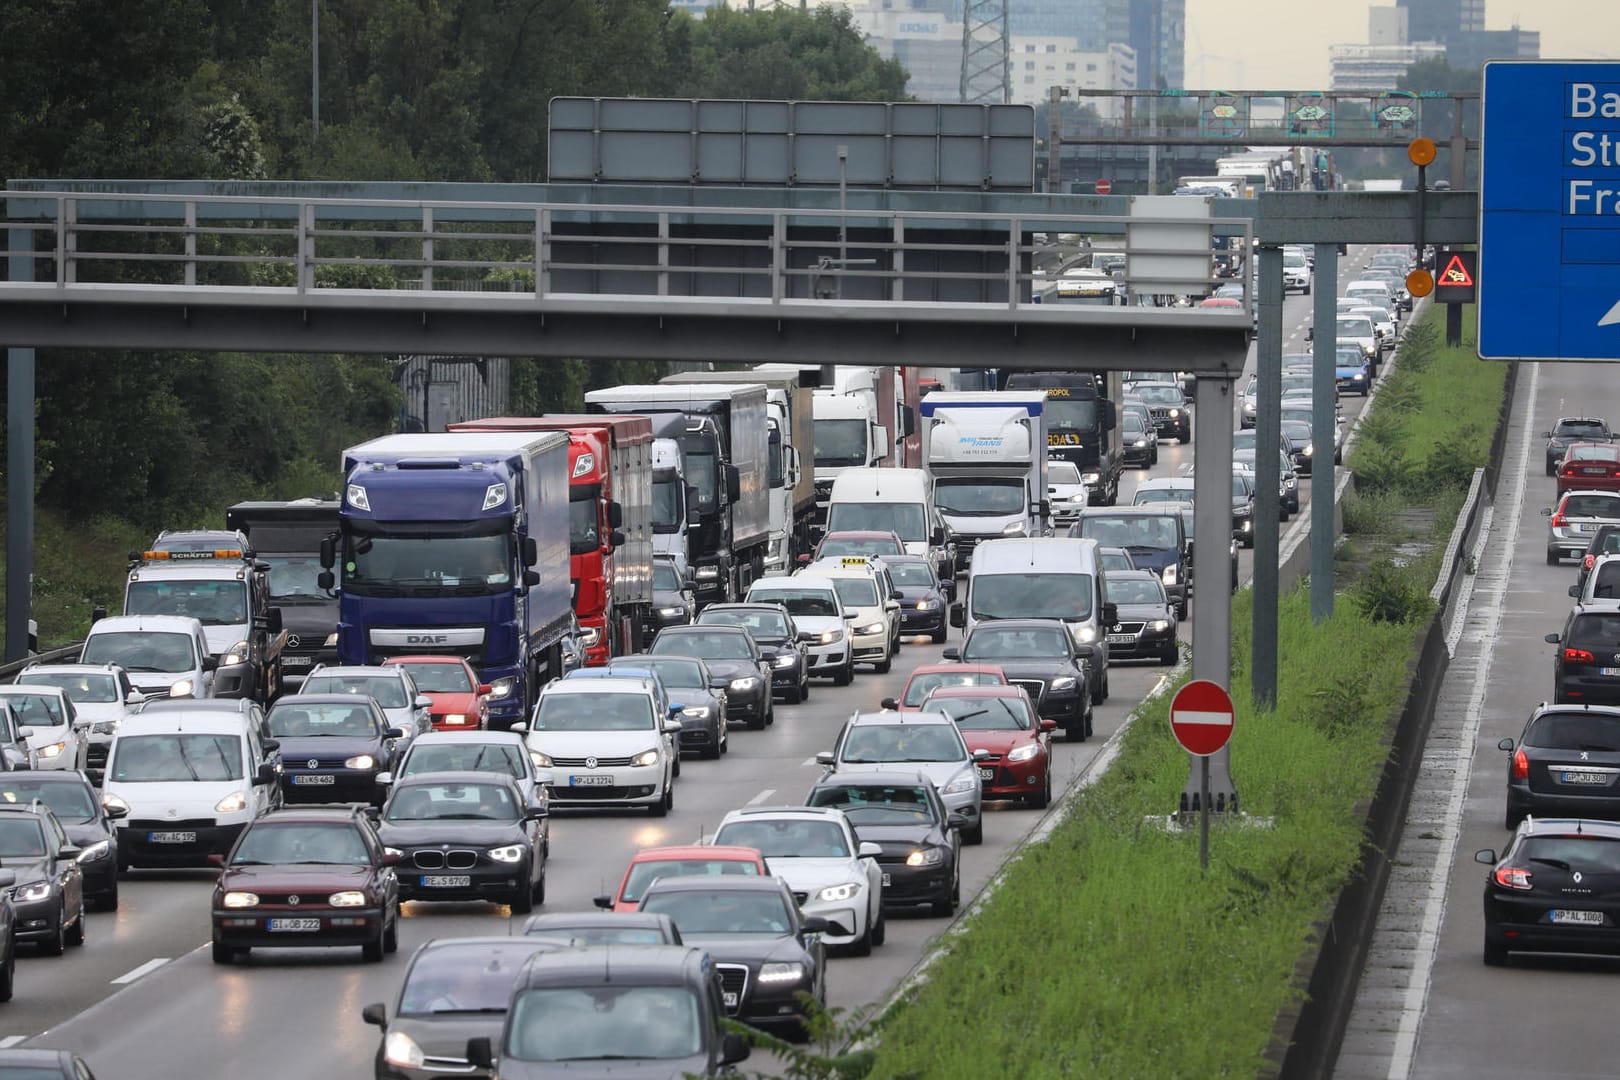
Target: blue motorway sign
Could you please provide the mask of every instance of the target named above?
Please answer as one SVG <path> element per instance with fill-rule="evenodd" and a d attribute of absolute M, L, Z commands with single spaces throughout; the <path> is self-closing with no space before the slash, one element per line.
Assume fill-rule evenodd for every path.
<path fill-rule="evenodd" d="M 1478 353 L 1484 359 L 1620 360 L 1620 62 L 1487 62 L 1484 71 L 1478 279 Z"/>

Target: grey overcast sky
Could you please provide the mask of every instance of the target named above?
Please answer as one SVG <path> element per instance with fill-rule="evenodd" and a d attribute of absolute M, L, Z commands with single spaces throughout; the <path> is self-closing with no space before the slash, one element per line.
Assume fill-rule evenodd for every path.
<path fill-rule="evenodd" d="M 1328 46 L 1367 41 L 1369 4 L 1340 0 L 1186 0 L 1186 89 L 1328 89 L 1329 77 Z M 1620 0 L 1487 0 L 1486 29 L 1507 29 L 1516 23 L 1525 30 L 1540 30 L 1543 59 L 1620 59 Z"/>

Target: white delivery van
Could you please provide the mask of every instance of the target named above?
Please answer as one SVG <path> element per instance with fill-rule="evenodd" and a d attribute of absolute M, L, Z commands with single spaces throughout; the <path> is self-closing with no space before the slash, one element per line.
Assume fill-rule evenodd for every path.
<path fill-rule="evenodd" d="M 943 524 L 934 505 L 932 479 L 927 470 L 907 468 L 847 469 L 834 481 L 828 507 L 825 531 L 883 531 L 896 533 L 908 554 L 930 557 L 941 579 L 953 578 L 955 570 L 946 548 Z"/>
<path fill-rule="evenodd" d="M 978 621 L 993 619 L 1049 618 L 1062 620 L 1069 628 L 1078 652 L 1091 663 L 1088 679 L 1093 704 L 1100 704 L 1108 697 L 1108 632 L 1116 621 L 1114 605 L 1105 601 L 1106 582 L 1097 541 L 1073 538 L 1010 538 L 985 541 L 977 547 L 969 572 L 964 597 L 950 607 L 950 623 L 969 632 Z"/>

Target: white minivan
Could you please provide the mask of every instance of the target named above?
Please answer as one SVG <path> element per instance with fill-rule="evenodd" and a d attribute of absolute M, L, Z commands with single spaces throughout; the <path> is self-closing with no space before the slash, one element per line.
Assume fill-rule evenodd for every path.
<path fill-rule="evenodd" d="M 211 855 L 226 855 L 245 825 L 281 805 L 275 740 L 265 738 L 261 708 L 246 699 L 238 701 L 155 702 L 123 720 L 113 738 L 103 780 L 102 801 L 108 808 L 123 808 L 127 815 L 116 823 L 119 868 L 207 866 Z"/>
<path fill-rule="evenodd" d="M 210 654 L 203 626 L 196 618 L 171 615 L 131 615 L 99 618 L 91 625 L 81 652 L 80 663 L 117 664 L 127 672 L 136 689 L 148 698 L 166 696 L 212 698 L 217 658 Z"/>
<path fill-rule="evenodd" d="M 933 502 L 933 479 L 926 470 L 906 468 L 845 469 L 834 482 L 828 504 L 825 531 L 878 531 L 895 533 L 900 539 L 907 554 L 930 557 L 941 580 L 950 580 L 955 572 L 954 560 L 947 549 L 943 523 Z"/>

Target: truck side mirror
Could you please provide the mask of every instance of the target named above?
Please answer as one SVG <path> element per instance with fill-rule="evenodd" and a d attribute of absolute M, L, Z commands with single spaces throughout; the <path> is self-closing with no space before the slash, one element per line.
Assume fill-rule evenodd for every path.
<path fill-rule="evenodd" d="M 627 543 L 627 536 L 621 529 L 615 528 L 609 533 L 609 541 L 610 547 L 616 549 L 623 546 Z"/>
<path fill-rule="evenodd" d="M 325 568 L 330 569 L 334 566 L 336 559 L 336 546 L 335 537 L 328 535 L 321 538 L 319 549 L 320 564 Z"/>
<path fill-rule="evenodd" d="M 607 508 L 608 522 L 610 529 L 622 529 L 624 519 L 623 506 L 618 500 L 609 501 Z"/>
<path fill-rule="evenodd" d="M 891 449 L 888 430 L 879 426 L 874 433 L 875 455 L 878 459 L 887 458 Z"/>
<path fill-rule="evenodd" d="M 915 409 L 908 405 L 902 408 L 901 415 L 902 438 L 908 438 L 917 433 L 917 419 Z"/>
<path fill-rule="evenodd" d="M 531 588 L 540 584 L 541 576 L 538 571 L 531 569 L 525 569 L 523 573 L 523 582 L 525 587 Z"/>
<path fill-rule="evenodd" d="M 950 626 L 954 628 L 965 628 L 965 615 L 963 606 L 959 603 L 952 602 L 948 610 L 948 618 Z"/>
<path fill-rule="evenodd" d="M 522 550 L 524 565 L 532 567 L 538 560 L 538 546 L 534 537 L 530 536 L 523 539 Z"/>
<path fill-rule="evenodd" d="M 322 570 L 317 577 L 317 587 L 325 591 L 331 591 L 335 586 L 336 581 L 335 576 L 331 570 Z"/>
<path fill-rule="evenodd" d="M 1109 399 L 1099 398 L 1100 411 L 1099 415 L 1102 422 L 1103 431 L 1111 431 L 1115 429 L 1117 424 L 1117 406 Z"/>
<path fill-rule="evenodd" d="M 283 629 L 283 618 L 281 608 L 270 608 L 266 618 L 268 631 L 273 635 L 279 635 Z"/>
<path fill-rule="evenodd" d="M 933 546 L 942 546 L 945 541 L 945 536 L 943 526 L 936 525 L 930 532 L 929 543 Z"/>
<path fill-rule="evenodd" d="M 486 1036 L 469 1038 L 466 1046 L 465 1055 L 469 1063 L 475 1067 L 487 1070 L 493 1068 L 495 1063 L 492 1040 Z"/>
<path fill-rule="evenodd" d="M 93 609 L 91 616 L 91 622 L 95 623 L 107 617 L 108 613 L 106 607 L 98 606 Z"/>
<path fill-rule="evenodd" d="M 1117 604 L 1110 602 L 1105 602 L 1102 606 L 1102 614 L 1103 622 L 1110 626 L 1116 624 L 1119 620 Z"/>
<path fill-rule="evenodd" d="M 728 501 L 734 503 L 740 500 L 740 472 L 737 466 L 729 464 L 723 467 Z"/>

